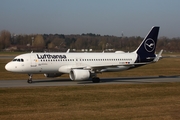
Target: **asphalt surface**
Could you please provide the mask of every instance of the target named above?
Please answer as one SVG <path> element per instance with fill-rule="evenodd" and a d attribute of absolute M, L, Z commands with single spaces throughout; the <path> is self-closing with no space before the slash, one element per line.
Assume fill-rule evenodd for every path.
<path fill-rule="evenodd" d="M 52 79 L 34 80 L 33 79 L 33 83 L 29 84 L 26 80 L 0 80 L 0 88 L 4 88 L 19 87 L 31 87 L 48 86 L 72 86 L 89 85 L 97 85 L 114 84 L 134 84 L 151 83 L 156 83 L 173 82 L 180 82 L 180 76 L 158 76 L 156 77 L 133 77 L 115 78 L 102 78 L 100 83 L 92 83 L 92 81 L 91 80 L 81 81 L 72 81 L 69 79 L 64 79 L 60 78 Z"/>

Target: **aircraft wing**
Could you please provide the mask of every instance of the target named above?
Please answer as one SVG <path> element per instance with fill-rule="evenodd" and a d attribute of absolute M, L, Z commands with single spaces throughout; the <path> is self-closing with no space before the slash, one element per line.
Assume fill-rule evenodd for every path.
<path fill-rule="evenodd" d="M 120 64 L 122 65 L 118 64 L 113 64 L 115 65 L 111 64 L 105 65 L 100 65 L 86 66 L 74 67 L 70 69 L 80 69 L 93 70 L 99 70 L 104 69 L 108 67 L 122 67 L 120 66 L 129 67 L 133 67 L 142 65 L 151 64 L 149 63 L 134 63 L 132 64 Z"/>

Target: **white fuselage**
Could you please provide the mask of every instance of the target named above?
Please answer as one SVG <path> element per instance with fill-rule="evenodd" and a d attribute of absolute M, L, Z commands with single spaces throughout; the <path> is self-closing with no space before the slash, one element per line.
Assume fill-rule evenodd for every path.
<path fill-rule="evenodd" d="M 6 65 L 6 69 L 9 71 L 15 72 L 32 74 L 47 73 L 70 73 L 71 69 L 75 68 L 78 69 L 78 68 L 83 69 L 95 69 L 100 70 L 97 72 L 109 72 L 125 70 L 131 67 L 126 64 L 132 64 L 136 61 L 137 55 L 136 53 L 26 53 L 28 54 L 23 54 L 18 56 L 14 58 L 14 60 L 10 62 Z"/>

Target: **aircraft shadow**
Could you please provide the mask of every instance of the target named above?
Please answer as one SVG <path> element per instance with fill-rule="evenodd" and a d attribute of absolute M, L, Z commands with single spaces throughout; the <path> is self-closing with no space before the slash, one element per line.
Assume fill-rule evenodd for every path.
<path fill-rule="evenodd" d="M 143 77 L 130 77 L 116 78 L 101 78 L 101 82 L 99 83 L 110 83 L 115 82 L 119 83 L 117 82 L 126 83 L 153 83 L 154 81 L 149 81 L 151 78 L 151 80 L 153 79 L 156 80 L 155 79 L 159 80 L 157 79 L 168 78 L 179 78 L 180 76 L 178 75 L 176 76 L 157 76 Z M 92 81 L 86 82 L 82 81 L 77 84 L 88 84 L 92 83 Z"/>
<path fill-rule="evenodd" d="M 132 83 L 152 83 L 153 81 L 152 82 L 148 80 L 151 79 L 155 79 L 170 78 L 176 78 L 180 77 L 179 75 L 175 75 L 177 76 L 154 76 L 138 77 L 123 77 L 119 78 L 121 77 L 115 78 L 100 78 L 101 80 L 100 84 L 101 83 L 105 83 L 118 82 L 122 82 L 122 83 L 124 82 L 129 83 L 127 82 Z M 34 80 L 33 83 L 41 83 L 56 82 L 60 82 L 58 83 L 65 82 L 77 82 L 77 84 L 99 84 L 97 83 L 92 83 L 92 80 L 88 79 L 90 80 L 74 81 L 73 81 L 67 78 L 51 78 L 53 79 L 41 80 Z"/>
<path fill-rule="evenodd" d="M 46 79 L 40 80 L 33 80 L 33 83 L 41 83 L 48 82 L 46 83 L 51 82 L 71 82 L 71 80 L 67 78 L 50 78 L 52 79 L 48 79 L 44 80 Z"/>

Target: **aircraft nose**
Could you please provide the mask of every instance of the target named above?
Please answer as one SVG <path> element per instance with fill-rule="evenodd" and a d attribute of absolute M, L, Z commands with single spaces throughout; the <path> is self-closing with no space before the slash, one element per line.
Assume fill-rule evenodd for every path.
<path fill-rule="evenodd" d="M 8 63 L 5 65 L 5 69 L 8 71 L 12 71 L 12 67 L 10 63 Z"/>

